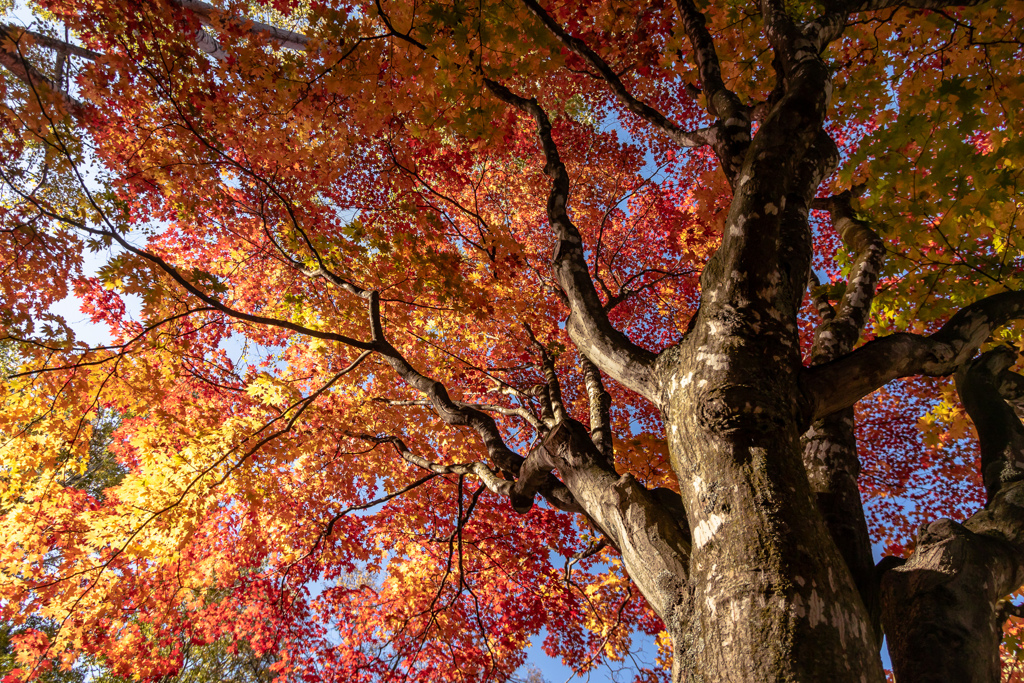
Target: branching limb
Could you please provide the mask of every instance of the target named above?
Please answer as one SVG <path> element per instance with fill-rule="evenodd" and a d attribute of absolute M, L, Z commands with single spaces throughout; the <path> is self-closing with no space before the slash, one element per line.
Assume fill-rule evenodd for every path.
<path fill-rule="evenodd" d="M 868 223 L 855 216 L 850 205 L 852 193 L 848 191 L 823 202 L 830 212 L 834 226 L 848 248 L 855 256 L 844 295 L 834 318 L 827 320 L 815 330 L 815 340 L 811 356 L 812 364 L 821 364 L 850 351 L 856 343 L 869 315 L 879 274 L 885 258 L 884 246 L 876 231 Z"/>
<path fill-rule="evenodd" d="M 999 603 L 1024 582 L 1024 425 L 998 393 L 1000 378 L 1017 354 L 1002 347 L 966 363 L 956 372 L 957 390 L 978 431 L 983 475 L 988 495 L 986 507 L 961 525 L 945 518 L 922 526 L 914 554 L 906 563 L 885 573 L 882 578 L 884 619 L 896 677 L 901 682 L 999 680 L 1001 627 L 1005 615 Z"/>
<path fill-rule="evenodd" d="M 850 406 L 892 379 L 913 375 L 942 376 L 949 375 L 970 358 L 995 330 L 1013 320 L 1024 317 L 1024 292 L 1010 291 L 987 297 L 961 310 L 937 332 L 929 336 L 900 333 L 874 340 L 854 351 L 826 364 L 806 369 L 803 373 L 803 384 L 811 418 L 816 419 Z"/>
<path fill-rule="evenodd" d="M 525 421 L 540 433 L 546 432 L 547 428 L 535 415 L 525 408 L 521 407 L 509 407 L 492 404 L 471 403 L 456 401 L 454 402 L 461 407 L 474 409 L 490 413 L 494 413 L 509 417 L 516 417 Z M 380 398 L 376 398 L 372 400 L 394 406 L 421 406 L 428 407 L 432 406 L 432 402 L 426 399 L 418 400 L 396 400 Z"/>
<path fill-rule="evenodd" d="M 675 589 L 684 590 L 691 546 L 688 526 L 685 517 L 661 503 L 656 492 L 649 491 L 630 474 L 618 475 L 605 456 L 596 449 L 586 427 L 570 419 L 558 424 L 530 454 L 523 466 L 524 475 L 516 485 L 514 495 L 525 494 L 513 503 L 528 508 L 528 481 L 540 481 L 544 472 L 557 468 L 566 485 L 576 498 L 587 502 L 587 515 L 595 529 L 606 536 L 609 544 L 620 550 L 625 568 L 655 611 L 670 628 L 670 632 L 688 616 L 686 606 L 679 603 Z"/>
<path fill-rule="evenodd" d="M 470 463 L 446 465 L 441 465 L 414 453 L 408 448 L 403 440 L 394 436 L 376 436 L 368 434 L 354 433 L 347 433 L 346 436 L 378 444 L 389 443 L 393 445 L 401 457 L 409 463 L 428 471 L 435 475 L 476 476 L 490 491 L 507 498 L 510 494 L 514 483 L 501 478 L 483 462 L 477 461 Z"/>
<path fill-rule="evenodd" d="M 718 57 L 712 37 L 706 26 L 706 18 L 692 0 L 676 0 L 676 5 L 695 59 L 708 112 L 719 120 L 711 130 L 703 134 L 714 149 L 730 182 L 735 183 L 751 140 L 751 111 L 739 101 L 739 97 L 725 86 Z"/>
<path fill-rule="evenodd" d="M 532 386 L 532 395 L 537 398 L 539 405 L 540 420 L 548 431 L 556 426 L 556 422 L 550 398 L 550 391 L 546 382 Z"/>
<path fill-rule="evenodd" d="M 676 6 L 682 20 L 685 32 L 692 47 L 709 113 L 722 120 L 744 116 L 745 110 L 737 95 L 725 86 L 718 57 L 711 34 L 707 29 L 705 16 L 698 9 L 692 0 L 676 0 Z"/>
<path fill-rule="evenodd" d="M 1016 360 L 1016 352 L 1008 347 L 1001 347 L 982 355 L 976 360 L 958 370 L 956 374 L 957 389 L 965 408 L 975 424 L 981 443 L 981 465 L 983 480 L 990 504 L 1005 484 L 1024 479 L 1024 428 L 1012 407 L 1002 396 L 1001 387 L 1011 382 L 1024 384 L 1024 377 L 1008 371 Z"/>
<path fill-rule="evenodd" d="M 69 114 L 80 121 L 85 114 L 85 106 L 66 92 L 37 69 L 27 58 L 21 48 L 20 39 L 26 33 L 15 27 L 0 25 L 0 65 L 4 66 L 7 70 L 27 85 L 42 106 L 42 99 L 52 97 L 58 100 Z"/>
<path fill-rule="evenodd" d="M 566 559 L 565 570 L 565 582 L 570 583 L 572 568 L 576 563 L 589 558 L 597 554 L 610 545 L 607 537 L 603 536 L 602 537 L 584 549 L 572 555 Z"/>
<path fill-rule="evenodd" d="M 822 285 L 816 273 L 812 269 L 809 273 L 808 283 L 811 299 L 820 318 L 827 323 L 835 317 L 836 312 L 833 306 L 832 306 L 826 293 L 821 290 Z"/>
<path fill-rule="evenodd" d="M 625 105 L 628 110 L 666 133 L 674 141 L 682 147 L 696 147 L 710 144 L 710 129 L 690 132 L 683 129 L 660 112 L 632 95 L 622 82 L 620 78 L 603 59 L 583 41 L 571 35 L 548 14 L 536 0 L 523 0 L 524 4 L 536 15 L 550 32 L 571 51 L 579 56 L 604 79 L 617 98 Z"/>
<path fill-rule="evenodd" d="M 629 388 L 652 400 L 657 400 L 657 383 L 653 370 L 655 354 L 637 346 L 612 326 L 598 296 L 586 262 L 581 235 L 568 216 L 567 207 L 569 188 L 569 177 L 552 136 L 551 124 L 546 114 L 533 98 L 529 100 L 514 94 L 506 87 L 490 79 L 484 79 L 486 87 L 499 99 L 527 114 L 535 120 L 545 159 L 544 171 L 552 180 L 547 209 L 548 219 L 558 241 L 553 260 L 557 279 L 569 301 L 570 313 L 567 328 L 574 343 L 606 373 Z"/>
<path fill-rule="evenodd" d="M 442 383 L 425 376 L 412 366 L 400 352 L 384 337 L 378 295 L 374 290 L 365 292 L 370 301 L 371 328 L 373 332 L 373 348 L 396 373 L 409 385 L 423 394 L 436 414 L 446 423 L 453 426 L 467 426 L 474 430 L 482 441 L 491 462 L 507 475 L 521 477 L 524 458 L 507 447 L 493 417 L 472 405 L 453 400 Z M 542 494 L 552 505 L 562 510 L 578 512 L 583 510 L 567 489 L 552 474 L 535 483 L 534 491 Z M 475 472 L 482 480 L 487 473 Z M 401 448 L 404 457 L 409 450 Z M 497 485 L 496 476 L 491 483 Z"/>
<path fill-rule="evenodd" d="M 546 398 L 550 408 L 553 426 L 567 419 L 567 414 L 565 409 L 554 360 L 545 347 L 538 341 L 529 325 L 525 324 L 525 328 L 529 337 L 541 355 L 541 368 L 545 377 L 546 389 Z"/>
<path fill-rule="evenodd" d="M 818 508 L 851 573 L 863 601 L 871 617 L 876 636 L 881 637 L 880 630 L 877 581 L 870 538 L 858 485 L 860 463 L 855 432 L 855 416 L 852 408 L 845 408 L 815 421 L 802 438 L 803 462 Z M 884 254 L 881 240 L 868 224 L 853 215 L 850 205 L 851 192 L 825 200 L 816 200 L 815 207 L 829 209 L 835 227 L 855 257 L 846 290 L 837 310 L 833 309 L 824 294 L 811 294 L 824 322 L 817 327 L 811 353 L 811 365 L 819 365 L 850 351 L 856 343 L 868 316 Z M 818 285 L 813 269 L 809 275 L 812 285 Z"/>
<path fill-rule="evenodd" d="M 0 24 L 0 30 L 16 37 L 13 42 L 19 43 L 22 36 L 29 36 L 33 43 L 67 55 L 71 55 L 91 60 L 99 59 L 102 55 L 96 52 L 69 42 L 57 39 L 38 32 L 8 24 Z"/>
<path fill-rule="evenodd" d="M 820 54 L 832 42 L 838 39 L 842 34 L 850 17 L 859 13 L 876 11 L 891 8 L 900 7 L 937 10 L 942 8 L 955 6 L 964 7 L 981 4 L 984 0 L 840 0 L 826 3 L 826 13 L 802 26 L 802 33 L 810 42 L 812 48 Z"/>
<path fill-rule="evenodd" d="M 985 0 L 855 0 L 841 5 L 844 12 L 850 14 L 875 11 L 895 7 L 901 7 L 921 9 L 939 9 L 947 7 L 969 7 L 981 4 Z"/>

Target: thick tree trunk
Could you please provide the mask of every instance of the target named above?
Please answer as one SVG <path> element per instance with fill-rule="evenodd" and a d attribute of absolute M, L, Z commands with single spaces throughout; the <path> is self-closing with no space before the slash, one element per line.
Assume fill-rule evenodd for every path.
<path fill-rule="evenodd" d="M 691 609 L 682 666 L 688 673 L 685 680 L 720 681 L 883 681 L 872 623 L 848 570 L 815 505 L 801 459 L 799 415 L 794 380 L 784 372 L 765 372 L 765 346 L 752 339 L 691 335 L 675 353 L 677 371 L 668 384 L 667 422 L 670 448 L 694 540 L 690 566 Z"/>
<path fill-rule="evenodd" d="M 884 574 L 882 582 L 882 615 L 898 683 L 997 683 L 1000 679 L 999 649 L 1002 623 L 1001 599 L 1024 583 L 1024 425 L 1011 406 L 1000 394 L 1001 384 L 1015 384 L 1020 376 L 1007 371 L 1017 355 L 1008 349 L 996 349 L 965 365 L 957 374 L 957 390 L 979 433 L 983 477 L 989 497 L 986 507 L 961 525 L 949 520 L 938 520 L 922 527 L 914 554 L 906 563 Z"/>

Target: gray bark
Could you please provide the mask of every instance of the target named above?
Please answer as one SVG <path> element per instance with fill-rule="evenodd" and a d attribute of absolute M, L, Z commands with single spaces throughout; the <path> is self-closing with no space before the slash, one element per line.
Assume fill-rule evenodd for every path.
<path fill-rule="evenodd" d="M 981 446 L 983 474 L 989 497 L 986 507 L 961 525 L 944 518 L 921 527 L 914 553 L 906 563 L 882 575 L 883 618 L 898 683 L 995 683 L 1000 680 L 999 646 L 1003 619 L 999 602 L 1024 582 L 1024 426 L 1010 405 L 999 394 L 999 384 L 1015 354 L 999 348 L 968 363 L 957 374 L 957 388 L 965 407 L 976 425 Z"/>
<path fill-rule="evenodd" d="M 582 237 L 568 214 L 570 180 L 551 133 L 551 122 L 539 103 L 485 77 L 487 91 L 534 120 L 551 186 L 546 212 L 556 245 L 551 265 L 569 311 L 567 332 L 587 359 L 583 369 L 590 408 L 590 430 L 566 416 L 553 360 L 544 355 L 543 415 L 524 417 L 542 440 L 525 458 L 507 447 L 490 412 L 516 412 L 500 406 L 475 406 L 453 400 L 444 386 L 411 365 L 383 335 L 377 293 L 359 288 L 325 268 L 293 263 L 299 271 L 368 302 L 370 341 L 236 311 L 195 286 L 167 261 L 126 242 L 118 233 L 65 221 L 85 233 L 108 237 L 169 275 L 184 291 L 227 316 L 344 344 L 378 356 L 448 425 L 470 427 L 483 446 L 488 462 L 440 466 L 410 452 L 400 439 L 367 434 L 354 437 L 394 443 L 402 458 L 436 474 L 475 475 L 521 513 L 530 509 L 538 493 L 559 509 L 581 514 L 622 556 L 625 568 L 672 637 L 675 681 L 879 683 L 883 680 L 877 626 L 880 608 L 899 681 L 994 681 L 998 679 L 999 601 L 1024 581 L 1024 435 L 1019 415 L 1024 379 L 1006 371 L 1011 357 L 1001 351 L 970 360 L 997 327 L 1024 314 L 1024 293 L 1006 292 L 968 306 L 932 336 L 892 335 L 853 350 L 870 309 L 883 247 L 869 225 L 853 216 L 847 195 L 832 202 L 833 220 L 856 257 L 844 299 L 836 312 L 827 305 L 809 369 L 802 362 L 796 324 L 810 270 L 811 236 L 808 215 L 820 183 L 835 167 L 838 151 L 823 129 L 832 80 L 820 53 L 841 34 L 848 13 L 899 4 L 924 8 L 942 5 L 932 1 L 840 3 L 814 22 L 797 26 L 779 2 L 762 1 L 763 28 L 775 53 L 777 84 L 756 135 L 752 135 L 752 110 L 726 87 L 705 17 L 691 0 L 675 1 L 683 30 L 690 44 L 713 126 L 689 133 L 633 95 L 598 53 L 563 30 L 535 0 L 523 1 L 560 42 L 585 60 L 629 111 L 656 126 L 680 145 L 710 144 L 734 190 L 722 243 L 702 274 L 702 304 L 683 340 L 658 354 L 637 346 L 611 324 L 592 281 Z M 880 599 L 856 483 L 859 466 L 851 406 L 890 379 L 913 374 L 947 375 L 960 368 L 957 387 L 979 431 L 988 506 L 962 525 L 942 519 L 923 528 L 911 561 L 883 573 Z M 651 400 L 661 409 L 680 492 L 646 488 L 631 475 L 615 470 L 608 395 L 601 372 Z M 212 5 L 192 0 L 174 0 L 207 28 L 233 22 L 288 49 L 306 50 L 310 38 L 263 24 L 239 22 Z M 18 36 L 0 28 L 0 63 L 28 84 L 44 90 L 55 87 L 17 52 Z M 223 48 L 204 32 L 196 40 L 211 54 Z M 82 116 L 82 104 L 64 101 L 71 116 Z M 393 38 L 423 48 L 414 38 L 392 31 Z"/>

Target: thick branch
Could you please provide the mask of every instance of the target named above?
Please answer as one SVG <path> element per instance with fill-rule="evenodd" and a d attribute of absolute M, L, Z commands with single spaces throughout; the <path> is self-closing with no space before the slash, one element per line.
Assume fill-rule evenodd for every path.
<path fill-rule="evenodd" d="M 850 205 L 852 195 L 849 191 L 830 199 L 827 203 L 835 229 L 839 233 L 847 247 L 855 256 L 843 298 L 833 318 L 826 321 L 816 329 L 814 346 L 811 353 L 812 364 L 817 365 L 834 359 L 851 350 L 856 343 L 869 315 L 879 274 L 885 257 L 884 244 L 868 222 L 858 219 L 854 214 Z"/>
<path fill-rule="evenodd" d="M 605 389 L 601 379 L 600 370 L 585 356 L 581 356 L 581 361 L 588 398 L 590 421 L 590 434 L 596 448 L 611 462 L 613 461 L 613 438 L 610 419 L 611 397 Z"/>
<path fill-rule="evenodd" d="M 242 17 L 235 17 L 212 5 L 198 0 L 172 0 L 174 5 L 194 12 L 204 26 L 216 27 L 218 23 L 236 22 L 243 23 L 249 32 L 271 39 L 279 43 L 281 47 L 302 52 L 307 49 L 310 39 L 304 35 Z"/>
<path fill-rule="evenodd" d="M 897 681 L 901 683 L 926 683 L 971 681 L 996 683 L 1000 676 L 999 646 L 1004 615 L 999 602 L 1024 582 L 1024 425 L 997 393 L 999 376 L 1014 359 L 1015 352 L 999 348 L 965 364 L 957 373 L 957 390 L 978 431 L 984 479 L 990 498 L 985 508 L 961 525 L 946 519 L 922 527 L 914 555 L 907 563 L 883 575 L 884 620 Z"/>
<path fill-rule="evenodd" d="M 635 345 L 622 333 L 612 326 L 597 294 L 586 262 L 581 235 L 568 216 L 567 207 L 569 188 L 569 177 L 553 139 L 550 120 L 535 100 L 522 98 L 495 81 L 484 79 L 485 85 L 498 98 L 534 118 L 545 159 L 544 171 L 553 180 L 547 207 L 548 219 L 558 241 L 553 259 L 557 279 L 569 301 L 570 311 L 567 329 L 574 343 L 606 373 L 629 388 L 652 400 L 657 400 L 657 382 L 653 372 L 655 354 Z"/>
<path fill-rule="evenodd" d="M 541 433 L 547 430 L 546 426 L 532 413 L 524 407 L 509 407 L 492 404 L 469 403 L 458 401 L 454 402 L 459 406 L 494 413 L 509 417 L 517 417 L 527 422 L 536 430 Z M 414 400 L 397 400 L 378 398 L 375 401 L 394 406 L 432 406 L 432 402 L 426 399 Z"/>
<path fill-rule="evenodd" d="M 532 342 L 539 352 L 541 357 L 541 368 L 545 378 L 546 394 L 541 398 L 546 400 L 546 407 L 550 408 L 551 417 L 550 426 L 553 426 L 567 419 L 567 415 L 562 397 L 561 388 L 556 369 L 554 359 L 540 341 L 536 338 L 531 327 L 526 323 L 525 328 Z M 545 407 L 542 403 L 542 414 Z"/>
<path fill-rule="evenodd" d="M 870 538 L 858 485 L 860 463 L 855 432 L 855 415 L 851 407 L 814 421 L 802 440 L 804 466 L 820 512 L 853 577 L 879 640 L 880 612 L 877 597 L 877 581 Z M 851 193 L 847 192 L 824 203 L 832 215 L 833 223 L 851 252 L 855 255 L 845 294 L 836 312 L 825 299 L 815 297 L 815 303 L 824 320 L 816 330 L 811 356 L 811 365 L 819 365 L 850 351 L 856 343 L 868 315 L 884 253 L 881 241 L 867 223 L 856 219 L 850 207 Z M 811 283 L 817 283 L 812 271 Z"/>
<path fill-rule="evenodd" d="M 924 9 L 937 9 L 956 6 L 963 7 L 981 4 L 985 0 L 955 0 L 951 2 L 946 0 L 855 0 L 827 3 L 832 5 L 826 13 L 802 27 L 802 33 L 810 42 L 812 49 L 820 54 L 827 46 L 841 36 L 847 24 L 848 18 L 858 13 L 875 11 L 897 7 Z"/>
<path fill-rule="evenodd" d="M 981 465 L 983 480 L 990 504 L 1004 484 L 1024 479 L 1024 429 L 1014 410 L 1001 395 L 1000 386 L 1008 375 L 1024 379 L 1007 369 L 1016 361 L 1016 353 L 1007 347 L 1002 347 L 985 354 L 975 361 L 957 371 L 956 376 L 957 389 L 965 408 L 975 424 L 981 444 Z"/>
<path fill-rule="evenodd" d="M 436 474 L 473 475 L 477 476 L 488 489 L 497 494 L 506 497 L 510 495 L 513 486 L 512 482 L 501 478 L 483 462 L 477 461 L 465 464 L 443 465 L 438 464 L 411 452 L 402 440 L 392 436 L 391 441 L 401 456 L 408 462 Z"/>
<path fill-rule="evenodd" d="M 18 36 L 19 41 L 22 35 L 31 37 L 33 43 L 53 50 L 58 52 L 91 60 L 95 60 L 103 56 L 99 53 L 88 49 L 44 34 L 8 24 L 0 24 L 0 30 Z"/>
<path fill-rule="evenodd" d="M 984 0 L 864 0 L 855 0 L 842 7 L 847 14 L 853 14 L 861 12 L 867 12 L 894 7 L 901 7 L 921 9 L 938 9 L 946 7 L 966 7 L 980 5 Z"/>
<path fill-rule="evenodd" d="M 688 612 L 686 603 L 679 597 L 685 593 L 691 543 L 686 517 L 676 516 L 679 505 L 671 510 L 660 503 L 657 496 L 642 485 L 629 473 L 619 476 L 595 448 L 585 427 L 572 419 L 559 424 L 528 457 L 524 472 L 540 472 L 556 467 L 577 500 L 582 500 L 593 523 L 621 553 L 626 570 L 657 614 L 665 622 L 668 632 L 674 639 L 681 635 Z M 676 643 L 677 652 L 682 643 Z M 678 670 L 682 662 L 675 663 Z"/>
<path fill-rule="evenodd" d="M 736 94 L 726 88 L 721 72 L 721 68 L 712 36 L 706 27 L 706 18 L 697 8 L 692 0 L 676 0 L 676 6 L 682 20 L 685 32 L 692 47 L 709 113 L 713 116 L 724 120 L 745 116 L 745 109 Z"/>
<path fill-rule="evenodd" d="M 803 387 L 810 406 L 810 418 L 816 419 L 850 406 L 893 379 L 914 375 L 941 376 L 949 375 L 970 358 L 995 330 L 1013 320 L 1024 317 L 1024 292 L 1010 291 L 987 297 L 961 310 L 935 334 L 924 336 L 902 333 L 874 340 L 854 351 L 826 364 L 803 370 Z"/>
<path fill-rule="evenodd" d="M 707 111 L 719 120 L 705 136 L 714 149 L 730 182 L 735 184 L 751 140 L 751 111 L 740 102 L 737 95 L 725 86 L 718 57 L 712 36 L 706 27 L 706 18 L 691 0 L 676 0 L 676 6 L 681 18 L 685 32 L 692 48 L 706 102 Z"/>
<path fill-rule="evenodd" d="M 812 269 L 809 273 L 808 284 L 811 300 L 817 311 L 820 318 L 826 323 L 834 318 L 837 313 L 829 301 L 827 294 L 821 290 L 822 286 L 818 277 Z"/>

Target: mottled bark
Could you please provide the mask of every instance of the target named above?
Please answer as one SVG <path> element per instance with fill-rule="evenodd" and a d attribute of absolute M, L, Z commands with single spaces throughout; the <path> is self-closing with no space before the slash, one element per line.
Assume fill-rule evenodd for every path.
<path fill-rule="evenodd" d="M 902 333 L 875 339 L 856 350 L 829 363 L 809 369 L 804 373 L 803 386 L 810 402 L 811 415 L 815 419 L 852 405 L 890 380 L 913 375 L 947 376 L 970 359 L 995 330 L 1013 320 L 1024 317 L 1024 292 L 1010 291 L 990 296 L 962 309 L 936 333 L 929 336 Z"/>
<path fill-rule="evenodd" d="M 574 420 L 560 422 L 528 456 L 512 496 L 513 504 L 521 511 L 529 510 L 532 494 L 522 495 L 555 468 L 575 499 L 582 504 L 591 523 L 604 534 L 620 553 L 627 572 L 653 609 L 664 622 L 676 650 L 680 651 L 687 621 L 691 613 L 687 583 L 687 569 L 690 541 L 685 519 L 680 519 L 658 500 L 658 495 L 647 489 L 630 474 L 618 475 L 609 459 L 595 447 L 586 428 Z M 677 665 L 673 680 L 685 680 L 682 668 Z"/>
<path fill-rule="evenodd" d="M 657 380 L 653 374 L 655 354 L 635 345 L 623 334 L 612 326 L 595 288 L 584 254 L 582 237 L 568 214 L 569 177 L 551 134 L 551 123 L 546 113 L 534 99 L 527 99 L 513 93 L 506 87 L 490 79 L 484 79 L 485 86 L 498 98 L 528 115 L 535 120 L 545 160 L 544 171 L 552 180 L 547 206 L 548 219 L 557 241 L 552 261 L 556 277 L 571 311 L 566 327 L 572 340 L 589 359 L 622 384 L 653 400 L 657 397 Z"/>
<path fill-rule="evenodd" d="M 544 438 L 525 458 L 507 447 L 490 412 L 517 413 L 501 406 L 475 406 L 452 399 L 443 385 L 414 367 L 383 336 L 377 295 L 335 275 L 321 262 L 312 270 L 295 260 L 296 270 L 366 300 L 370 310 L 370 341 L 236 311 L 196 286 L 160 257 L 132 246 L 119 233 L 60 219 L 87 234 L 106 236 L 163 271 L 192 296 L 230 317 L 341 343 L 380 356 L 446 424 L 472 428 L 488 461 L 442 465 L 412 453 L 397 438 L 359 434 L 359 438 L 395 443 L 403 459 L 436 474 L 474 475 L 524 513 L 540 493 L 554 506 L 583 515 L 622 555 L 624 566 L 673 639 L 675 681 L 879 683 L 883 678 L 872 614 L 874 584 L 856 483 L 858 466 L 850 406 L 895 376 L 951 373 L 970 359 L 995 328 L 1024 314 L 1024 294 L 1008 291 L 967 307 L 933 336 L 893 335 L 851 352 L 867 314 L 882 248 L 873 232 L 850 213 L 848 201 L 832 206 L 835 224 L 857 256 L 844 300 L 819 331 L 811 368 L 803 368 L 796 325 L 810 266 L 809 211 L 820 183 L 838 163 L 837 149 L 823 129 L 832 80 L 820 53 L 841 34 L 848 13 L 898 4 L 923 8 L 946 4 L 927 0 L 830 3 L 829 13 L 801 27 L 773 0 L 760 3 L 765 31 L 774 52 L 778 84 L 768 102 L 748 107 L 726 86 L 705 17 L 692 0 L 675 1 L 698 70 L 708 113 L 716 121 L 709 130 L 690 134 L 634 96 L 598 54 L 559 27 L 535 0 L 523 0 L 553 34 L 600 75 L 623 105 L 682 144 L 712 145 L 734 190 L 721 245 L 702 274 L 702 304 L 685 338 L 659 355 L 639 347 L 612 326 L 592 281 L 583 240 L 568 213 L 570 179 L 540 104 L 484 77 L 487 90 L 533 119 L 551 183 L 546 213 L 556 244 L 552 266 L 569 314 L 567 332 L 588 360 L 583 368 L 590 405 L 590 431 L 565 414 L 554 364 L 545 356 L 542 416 L 519 415 Z M 900 681 L 995 681 L 998 646 L 997 602 L 1024 579 L 1023 429 L 1008 400 L 1021 401 L 1022 378 L 1005 372 L 1006 355 L 984 355 L 958 377 L 965 405 L 978 425 L 989 505 L 962 526 L 944 519 L 924 527 L 913 559 L 884 575 L 884 619 Z M 680 492 L 647 488 L 615 469 L 607 394 L 601 383 L 601 372 L 648 398 L 661 408 Z M 229 21 L 288 49 L 307 50 L 308 37 L 230 16 L 212 5 L 194 0 L 173 0 L 208 28 Z M 0 63 L 25 82 L 49 93 L 55 88 L 17 52 L 17 37 L 3 30 Z M 379 6 L 378 14 L 395 39 L 423 49 L 419 41 L 395 31 Z M 211 55 L 224 49 L 204 32 L 196 42 Z M 754 109 L 764 115 L 757 135 L 750 135 Z M 64 101 L 73 116 L 84 116 L 80 104 Z"/>
<path fill-rule="evenodd" d="M 610 414 L 611 402 L 611 397 L 605 389 L 601 377 L 600 370 L 584 356 L 581 360 L 588 397 L 590 420 L 590 431 L 595 447 L 609 459 L 613 458 L 613 439 Z"/>
<path fill-rule="evenodd" d="M 876 574 L 869 534 L 858 484 L 860 464 L 855 433 L 855 417 L 853 408 L 846 408 L 814 422 L 803 438 L 803 460 L 816 502 L 832 538 L 845 561 L 870 616 L 877 640 L 881 641 Z M 816 328 L 811 354 L 811 365 L 820 365 L 850 351 L 856 343 L 869 313 L 884 255 L 884 248 L 878 236 L 867 223 L 855 218 L 850 205 L 851 193 L 847 192 L 817 204 L 829 210 L 835 228 L 852 254 L 853 261 L 845 292 L 836 310 L 820 297 L 815 301 L 824 321 Z"/>
<path fill-rule="evenodd" d="M 816 421 L 803 437 L 803 460 L 816 503 L 832 538 L 845 562 L 870 617 L 877 641 L 881 642 L 875 563 L 858 483 L 860 468 L 855 431 L 854 412 L 851 407 Z"/>
<path fill-rule="evenodd" d="M 1024 582 L 1024 426 L 998 391 L 1001 376 L 1015 356 L 1001 349 L 980 356 L 957 373 L 957 387 L 965 407 L 977 426 L 982 454 L 982 464 L 989 500 L 985 508 L 960 525 L 950 520 L 938 520 L 921 528 L 914 554 L 906 563 L 884 574 L 882 581 L 883 619 L 898 683 L 995 683 L 1000 680 L 999 647 L 1003 617 L 999 602 Z"/>

